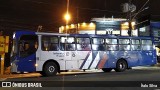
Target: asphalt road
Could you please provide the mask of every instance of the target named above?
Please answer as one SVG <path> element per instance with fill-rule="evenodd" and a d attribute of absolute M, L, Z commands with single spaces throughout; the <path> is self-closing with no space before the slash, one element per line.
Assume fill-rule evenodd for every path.
<path fill-rule="evenodd" d="M 42 82 L 42 86 L 46 85 L 46 87 L 40 88 L 34 88 L 34 90 L 36 89 L 39 90 L 47 89 L 52 90 L 87 90 L 91 89 L 94 90 L 160 90 L 160 69 L 159 67 L 157 68 L 137 68 L 123 72 L 117 72 L 113 71 L 109 73 L 99 72 L 91 72 L 91 71 L 83 73 L 63 73 L 56 76 L 50 77 L 43 77 L 39 75 L 33 77 L 21 78 L 10 78 L 3 81 L 20 82 L 31 82 L 29 81 L 38 82 Z M 22 88 L 3 88 L 3 90 L 11 90 L 9 89 L 16 90 L 22 90 Z M 27 90 L 29 89 L 24 88 L 23 90 L 25 89 Z M 0 90 L 2 89 L 1 87 Z M 31 87 L 30 89 L 32 89 Z"/>
<path fill-rule="evenodd" d="M 78 73 L 74 72 L 68 72 L 60 74 L 56 76 L 48 77 L 44 77 L 40 75 L 34 76 L 35 77 L 30 76 L 32 77 L 22 78 L 11 78 L 4 80 L 7 81 L 160 81 L 160 67 L 156 68 L 136 68 L 129 70 L 128 70 L 124 72 L 115 72 L 115 71 L 104 73 L 106 72 L 96 71 L 87 71 L 83 73 L 82 72 Z"/>

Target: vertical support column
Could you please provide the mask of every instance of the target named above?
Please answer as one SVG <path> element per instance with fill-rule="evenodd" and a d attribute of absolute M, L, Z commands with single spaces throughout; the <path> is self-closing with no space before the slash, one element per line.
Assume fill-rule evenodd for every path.
<path fill-rule="evenodd" d="M 130 18 L 129 22 L 129 26 L 128 35 L 131 36 L 132 36 L 132 26 L 131 22 L 132 22 Z"/>
<path fill-rule="evenodd" d="M 0 36 L 0 56 L 1 54 L 0 60 L 1 64 L 0 62 L 0 74 L 3 75 L 4 73 L 5 68 L 4 65 L 5 55 L 5 51 L 7 54 L 8 50 L 9 40 L 9 36 Z"/>
<path fill-rule="evenodd" d="M 78 24 L 79 20 L 79 7 L 77 7 L 77 17 L 76 21 L 77 19 L 76 24 L 77 22 L 76 30 L 76 34 L 78 34 L 78 29 L 79 31 L 78 27 L 79 28 Z"/>
<path fill-rule="evenodd" d="M 132 14 L 131 10 L 132 4 L 132 0 L 129 0 L 129 13 L 128 11 L 129 17 L 129 26 L 128 35 L 131 36 L 132 36 L 132 24 L 131 26 L 132 19 Z"/>
<path fill-rule="evenodd" d="M 5 74 L 4 73 L 4 62 L 5 54 L 4 52 L 1 56 L 1 75 Z"/>

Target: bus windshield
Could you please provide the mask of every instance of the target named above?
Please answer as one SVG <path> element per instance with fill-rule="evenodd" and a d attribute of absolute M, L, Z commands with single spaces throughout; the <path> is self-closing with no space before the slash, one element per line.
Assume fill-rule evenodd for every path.
<path fill-rule="evenodd" d="M 26 57 L 30 55 L 35 53 L 38 47 L 37 43 L 38 39 L 39 38 L 35 35 L 25 35 L 21 36 L 21 37 L 18 43 L 18 49 L 20 57 Z"/>

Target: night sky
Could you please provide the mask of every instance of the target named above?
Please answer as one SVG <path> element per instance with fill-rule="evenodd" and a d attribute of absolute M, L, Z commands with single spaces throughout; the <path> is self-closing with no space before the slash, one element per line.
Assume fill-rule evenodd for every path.
<path fill-rule="evenodd" d="M 36 30 L 39 24 L 43 26 L 43 30 L 41 31 L 54 32 L 58 32 L 58 27 L 62 25 L 65 25 L 65 20 L 64 22 L 63 16 L 66 11 L 66 1 L 68 0 L 0 0 L 0 31 L 4 31 L 4 34 L 9 34 L 13 33 L 13 31 L 21 29 L 26 29 L 36 31 Z M 130 0 L 70 0 L 70 6 L 69 10 L 72 16 L 72 21 L 71 19 L 70 23 L 76 23 L 77 19 L 77 10 L 78 12 L 78 22 L 88 22 L 92 19 L 91 18 L 99 17 L 104 17 L 108 18 L 109 17 L 122 18 L 126 18 L 127 14 L 122 12 L 121 5 L 124 3 L 128 2 Z M 137 18 L 150 14 L 153 18 L 154 20 L 158 20 L 160 17 L 160 0 L 150 0 L 150 2 L 144 7 L 149 7 L 149 9 L 145 10 L 137 15 L 136 19 Z M 135 13 L 149 0 L 132 0 L 132 3 L 137 6 L 137 9 Z"/>

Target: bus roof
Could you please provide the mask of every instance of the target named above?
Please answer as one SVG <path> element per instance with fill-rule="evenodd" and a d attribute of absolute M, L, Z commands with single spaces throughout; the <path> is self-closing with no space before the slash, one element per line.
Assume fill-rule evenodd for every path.
<path fill-rule="evenodd" d="M 102 35 L 88 34 L 68 34 L 54 33 L 48 33 L 40 32 L 36 32 L 37 35 L 47 35 L 60 36 L 65 36 L 78 37 L 98 37 L 96 38 L 100 37 L 98 38 L 102 37 L 113 38 L 127 38 L 125 39 L 129 38 L 133 38 L 137 39 L 135 38 L 139 39 L 140 38 L 144 39 L 148 39 L 152 38 L 148 36 L 143 37 L 145 36 L 141 37 L 133 36 L 123 36 L 109 35 Z"/>
<path fill-rule="evenodd" d="M 14 32 L 16 33 L 16 38 L 17 36 L 20 37 L 22 35 L 35 35 L 33 34 L 38 35 L 47 35 L 60 36 L 67 36 L 80 37 L 98 37 L 96 38 L 101 37 L 114 38 L 127 38 L 125 39 L 130 38 L 136 38 L 134 39 L 138 38 L 137 39 L 143 38 L 141 39 L 149 39 L 152 37 L 148 36 L 143 36 L 139 37 L 135 36 L 123 36 L 109 35 L 103 35 L 89 34 L 68 34 L 56 33 L 52 33 L 40 32 L 28 31 L 24 30 L 26 31 L 18 31 Z"/>

